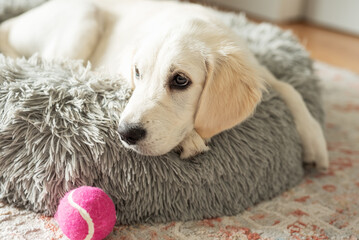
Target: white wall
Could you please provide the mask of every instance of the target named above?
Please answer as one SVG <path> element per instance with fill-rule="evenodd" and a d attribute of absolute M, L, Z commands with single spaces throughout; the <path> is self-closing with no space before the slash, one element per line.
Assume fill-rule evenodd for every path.
<path fill-rule="evenodd" d="M 321 25 L 330 27 L 356 34 L 359 34 L 359 0 L 308 0 L 307 3 L 305 14 L 307 20 Z"/>
<path fill-rule="evenodd" d="M 232 9 L 237 10 L 243 10 L 252 15 L 259 18 L 276 22 L 289 21 L 294 19 L 301 18 L 303 15 L 304 4 L 305 0 L 205 0 L 202 2 L 212 3 Z"/>

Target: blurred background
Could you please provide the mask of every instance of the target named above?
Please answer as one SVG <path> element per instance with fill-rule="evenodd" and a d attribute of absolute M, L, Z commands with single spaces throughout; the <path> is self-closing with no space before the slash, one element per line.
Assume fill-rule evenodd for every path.
<path fill-rule="evenodd" d="M 359 0 L 192 0 L 191 2 L 201 3 L 205 5 L 215 6 L 220 9 L 239 12 L 244 11 L 250 19 L 260 23 L 264 21 L 274 23 L 285 29 L 290 29 L 295 33 L 314 59 L 348 69 L 359 74 Z"/>
<path fill-rule="evenodd" d="M 239 12 L 245 12 L 248 18 L 256 22 L 268 22 L 276 24 L 282 28 L 292 30 L 306 48 L 310 53 L 312 58 L 332 65 L 347 69 L 359 74 L 359 0 L 174 0 L 177 1 L 188 1 L 210 6 L 223 10 Z M 48 0 L 0 0 L 0 22 L 27 10 Z"/>

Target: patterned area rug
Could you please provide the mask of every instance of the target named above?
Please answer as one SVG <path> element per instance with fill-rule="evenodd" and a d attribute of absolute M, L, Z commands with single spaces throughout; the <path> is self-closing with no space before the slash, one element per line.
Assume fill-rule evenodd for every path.
<path fill-rule="evenodd" d="M 353 240 L 359 237 L 359 100 L 359 76 L 347 71 L 320 63 L 316 63 L 315 68 L 322 81 L 324 102 L 327 117 L 326 124 L 326 132 L 331 163 L 328 173 L 320 174 L 313 172 L 308 172 L 302 183 L 293 189 L 270 201 L 262 203 L 236 216 L 187 222 L 174 222 L 167 224 L 124 226 L 116 227 L 113 232 L 107 239 L 115 240 L 136 239 L 283 239 L 349 239 Z M 54 219 L 46 217 L 24 210 L 10 207 L 0 201 L 0 239 L 49 239 L 58 240 L 67 239 L 58 228 Z"/>

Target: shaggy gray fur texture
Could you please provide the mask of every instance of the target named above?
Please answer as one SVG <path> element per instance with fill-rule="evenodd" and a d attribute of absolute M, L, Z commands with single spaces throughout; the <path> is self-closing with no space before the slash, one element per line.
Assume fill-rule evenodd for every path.
<path fill-rule="evenodd" d="M 116 205 L 118 223 L 125 224 L 140 222 L 160 222 L 197 219 L 236 214 L 255 204 L 272 198 L 300 182 L 303 175 L 301 156 L 302 148 L 291 115 L 282 100 L 273 92 L 266 93 L 254 116 L 242 124 L 213 138 L 210 144 L 211 150 L 190 160 L 182 160 L 173 152 L 157 157 L 146 157 L 127 150 L 121 145 L 117 131 L 118 119 L 131 93 L 121 79 L 101 73 L 92 72 L 89 66 L 84 68 L 81 62 L 71 61 L 46 62 L 35 56 L 29 60 L 23 59 L 12 60 L 0 55 L 0 200 L 50 215 L 54 214 L 59 200 L 70 189 L 83 185 L 98 186 L 110 195 Z M 230 26 L 247 40 L 250 47 L 261 62 L 265 65 L 280 79 L 294 85 L 302 94 L 311 112 L 322 122 L 323 116 L 317 80 L 312 71 L 312 63 L 305 50 L 291 34 L 268 24 L 256 25 L 247 21 L 244 16 L 224 13 L 223 17 Z"/>

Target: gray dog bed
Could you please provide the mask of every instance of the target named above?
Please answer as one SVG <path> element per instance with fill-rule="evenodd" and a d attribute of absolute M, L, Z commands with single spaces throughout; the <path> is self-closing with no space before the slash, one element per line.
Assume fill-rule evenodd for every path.
<path fill-rule="evenodd" d="M 211 150 L 190 160 L 182 160 L 173 152 L 157 157 L 142 156 L 128 150 L 121 145 L 117 131 L 119 116 L 131 94 L 125 83 L 118 77 L 92 72 L 90 67 L 83 67 L 82 63 L 77 61 L 46 62 L 35 56 L 29 60 L 23 59 L 12 60 L 0 55 L 0 199 L 9 203 L 49 215 L 54 214 L 60 198 L 72 188 L 83 185 L 98 186 L 111 196 L 117 208 L 118 224 L 128 224 L 142 222 L 160 222 L 197 219 L 236 214 L 261 201 L 270 199 L 300 182 L 303 175 L 301 145 L 291 115 L 284 103 L 275 92 L 266 93 L 254 116 L 242 124 L 213 138 L 210 144 Z M 232 14 L 222 14 L 228 24 L 248 41 L 249 46 L 261 62 L 280 79 L 294 85 L 302 94 L 312 114 L 322 122 L 323 114 L 317 80 L 312 71 L 312 63 L 304 49 L 291 34 L 268 24 L 257 25 L 247 21 L 244 16 Z"/>

